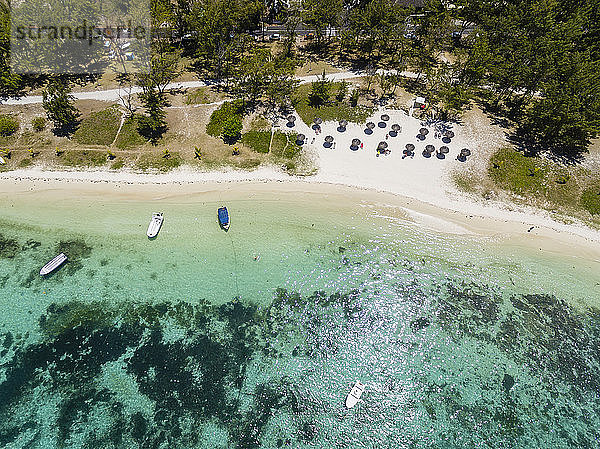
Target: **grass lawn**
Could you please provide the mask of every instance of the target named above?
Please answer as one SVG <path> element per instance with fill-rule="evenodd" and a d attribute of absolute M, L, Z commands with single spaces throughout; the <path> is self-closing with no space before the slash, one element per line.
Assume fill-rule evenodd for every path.
<path fill-rule="evenodd" d="M 581 166 L 565 166 L 541 157 L 527 157 L 511 148 L 504 148 L 493 154 L 488 167 L 488 175 L 493 184 L 492 188 L 505 190 L 517 194 L 522 201 L 548 209 L 578 215 L 585 210 L 593 215 L 600 214 L 600 177 Z M 462 179 L 458 185 L 465 190 L 470 190 L 463 185 L 466 180 Z M 586 218 L 585 211 L 582 216 Z"/>
<path fill-rule="evenodd" d="M 137 120 L 134 118 L 125 121 L 117 138 L 115 142 L 115 146 L 120 149 L 125 149 L 139 147 L 145 144 L 146 140 L 138 133 L 137 128 Z"/>
<path fill-rule="evenodd" d="M 344 119 L 350 122 L 359 123 L 364 122 L 373 112 L 375 109 L 363 106 L 352 107 L 347 98 L 341 102 L 335 101 L 335 95 L 338 89 L 339 83 L 332 83 L 330 88 L 331 96 L 329 103 L 316 107 L 311 106 L 309 102 L 309 96 L 311 92 L 311 83 L 299 86 L 296 90 L 293 96 L 293 104 L 298 114 L 305 123 L 310 125 L 317 116 L 326 121 L 331 120 L 336 121 Z"/>
<path fill-rule="evenodd" d="M 581 196 L 581 206 L 591 214 L 594 215 L 600 215 L 600 182 L 597 182 L 596 184 L 589 187 L 584 190 Z"/>
<path fill-rule="evenodd" d="M 67 150 L 57 157 L 59 164 L 70 167 L 98 167 L 107 163 L 107 152 L 100 150 Z"/>
<path fill-rule="evenodd" d="M 101 111 L 94 112 L 84 119 L 75 133 L 73 137 L 76 142 L 87 145 L 99 145 L 110 146 L 113 142 L 118 132 L 121 120 L 121 114 L 116 107 L 110 107 Z"/>
<path fill-rule="evenodd" d="M 192 105 L 213 103 L 222 100 L 227 96 L 225 94 L 215 91 L 209 87 L 198 87 L 200 88 L 195 88 L 186 93 L 183 102 L 186 105 Z"/>
<path fill-rule="evenodd" d="M 162 153 L 148 153 L 142 154 L 136 162 L 135 167 L 144 171 L 151 170 L 157 170 L 162 172 L 166 172 L 176 168 L 182 165 L 184 161 L 178 152 L 171 152 L 169 158 L 165 158 Z"/>
<path fill-rule="evenodd" d="M 269 148 L 271 136 L 271 131 L 248 131 L 250 132 L 244 133 L 240 141 L 245 145 L 249 147 L 255 151 L 259 153 L 269 153 Z"/>
<path fill-rule="evenodd" d="M 292 159 L 296 157 L 300 152 L 301 148 L 295 144 L 296 134 L 288 134 L 277 131 L 273 134 L 273 140 L 271 148 L 271 153 L 274 157 Z M 271 131 L 249 131 L 242 136 L 241 142 L 255 151 L 259 153 L 269 153 L 269 146 L 271 142 Z"/>

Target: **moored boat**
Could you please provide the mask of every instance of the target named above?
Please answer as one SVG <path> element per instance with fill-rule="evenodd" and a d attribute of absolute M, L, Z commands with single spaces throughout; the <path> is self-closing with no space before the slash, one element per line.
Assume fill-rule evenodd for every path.
<path fill-rule="evenodd" d="M 347 396 L 345 404 L 347 408 L 351 408 L 355 406 L 359 402 L 360 398 L 363 393 L 365 389 L 365 385 L 358 381 L 354 385 L 351 390 Z"/>
<path fill-rule="evenodd" d="M 157 236 L 164 220 L 163 213 L 153 213 L 152 218 L 150 222 L 148 227 L 147 234 L 148 238 L 153 238 Z"/>
<path fill-rule="evenodd" d="M 230 225 L 230 221 L 228 211 L 226 207 L 220 207 L 218 210 L 218 218 L 220 227 L 226 231 L 228 230 Z"/>
<path fill-rule="evenodd" d="M 6 164 L 6 160 L 1 156 L 0 157 L 0 165 L 4 165 Z"/>
<path fill-rule="evenodd" d="M 61 253 L 55 257 L 45 265 L 40 271 L 40 276 L 44 276 L 51 273 L 57 269 L 63 264 L 67 261 L 67 256 L 63 253 Z"/>

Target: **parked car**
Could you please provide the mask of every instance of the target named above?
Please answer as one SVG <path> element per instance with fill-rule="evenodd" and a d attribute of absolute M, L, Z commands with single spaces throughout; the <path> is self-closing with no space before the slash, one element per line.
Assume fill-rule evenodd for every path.
<path fill-rule="evenodd" d="M 311 40 L 315 38 L 315 37 L 314 33 L 310 32 L 312 33 L 308 33 L 305 35 L 305 39 L 307 40 Z"/>

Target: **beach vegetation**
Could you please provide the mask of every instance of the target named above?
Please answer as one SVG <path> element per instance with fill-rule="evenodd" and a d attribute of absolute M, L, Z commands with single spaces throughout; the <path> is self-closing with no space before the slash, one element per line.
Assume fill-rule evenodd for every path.
<path fill-rule="evenodd" d="M 271 155 L 277 158 L 293 159 L 300 154 L 301 148 L 295 144 L 296 133 L 284 133 L 277 131 L 272 134 L 270 131 L 249 131 L 242 136 L 241 142 L 255 151 L 259 153 L 269 153 L 269 146 L 271 146 Z"/>
<path fill-rule="evenodd" d="M 224 93 L 216 91 L 209 87 L 198 87 L 200 88 L 195 88 L 186 93 L 183 102 L 187 105 L 194 105 L 207 104 L 219 101 L 226 97 Z"/>
<path fill-rule="evenodd" d="M 39 116 L 33 118 L 31 123 L 32 125 L 32 129 L 36 132 L 40 132 L 44 130 L 46 126 L 46 121 L 45 117 Z"/>
<path fill-rule="evenodd" d="M 114 146 L 120 149 L 127 149 L 139 147 L 145 144 L 146 140 L 138 133 L 138 121 L 141 115 L 135 115 L 126 119 L 118 134 L 114 143 Z"/>
<path fill-rule="evenodd" d="M 144 171 L 155 170 L 165 172 L 175 169 L 181 166 L 184 162 L 179 152 L 169 152 L 169 157 L 165 157 L 165 153 L 153 153 L 145 153 L 141 155 L 135 163 L 135 167 Z"/>
<path fill-rule="evenodd" d="M 121 114 L 117 107 L 113 106 L 100 111 L 94 112 L 82 120 L 78 128 L 73 135 L 73 139 L 77 142 L 86 145 L 97 145 L 110 146 L 114 141 L 120 126 L 121 118 Z"/>
<path fill-rule="evenodd" d="M 328 100 L 317 105 L 311 99 L 312 89 L 312 85 L 306 84 L 299 86 L 295 91 L 293 97 L 293 103 L 296 110 L 301 119 L 307 124 L 313 123 L 314 119 L 319 117 L 326 121 L 331 120 L 336 121 L 344 119 L 356 123 L 364 122 L 373 112 L 373 108 L 360 105 L 353 107 L 350 100 L 337 101 L 337 99 L 332 99 L 328 96 Z M 339 83 L 332 83 L 330 89 L 339 89 Z"/>
<path fill-rule="evenodd" d="M 528 205 L 533 205 L 564 214 L 578 217 L 587 220 L 590 216 L 580 212 L 586 211 L 593 215 L 598 215 L 600 200 L 600 183 L 589 169 L 576 165 L 567 166 L 560 162 L 537 156 L 528 156 L 507 146 L 498 151 L 491 157 L 487 172 L 487 179 L 479 179 L 475 177 L 455 175 L 454 179 L 458 187 L 466 191 L 475 192 L 479 191 L 484 192 L 484 196 L 489 197 L 491 192 L 505 191 L 514 194 L 513 200 Z"/>
<path fill-rule="evenodd" d="M 250 129 L 256 131 L 261 131 L 270 130 L 271 126 L 270 122 L 264 117 L 261 115 L 256 115 L 252 120 L 250 124 Z"/>
<path fill-rule="evenodd" d="M 110 166 L 110 169 L 113 170 L 118 170 L 122 169 L 125 165 L 125 160 L 120 158 L 119 159 L 115 159 Z"/>
<path fill-rule="evenodd" d="M 17 118 L 11 115 L 5 114 L 0 114 L 0 136 L 7 137 L 12 135 L 18 131 L 19 127 L 19 122 Z"/>
<path fill-rule="evenodd" d="M 268 153 L 271 140 L 271 131 L 249 131 L 244 133 L 241 139 L 242 143 L 258 153 Z"/>
<path fill-rule="evenodd" d="M 600 215 L 600 183 L 597 184 L 584 190 L 581 196 L 581 204 L 583 208 L 593 215 Z"/>
<path fill-rule="evenodd" d="M 102 150 L 88 150 L 90 149 L 83 150 L 74 149 L 63 151 L 57 159 L 61 165 L 72 167 L 98 167 L 103 165 L 107 162 L 106 152 Z"/>
<path fill-rule="evenodd" d="M 30 167 L 33 163 L 33 162 L 32 158 L 29 158 L 25 157 L 19 161 L 18 166 L 20 168 L 26 168 Z"/>

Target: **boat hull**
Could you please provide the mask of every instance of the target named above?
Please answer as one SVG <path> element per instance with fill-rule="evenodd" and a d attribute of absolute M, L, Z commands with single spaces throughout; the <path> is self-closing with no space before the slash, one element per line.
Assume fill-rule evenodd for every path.
<path fill-rule="evenodd" d="M 163 223 L 164 218 L 162 213 L 154 213 L 148 227 L 147 234 L 148 238 L 155 238 L 158 234 L 160 230 Z"/>
<path fill-rule="evenodd" d="M 354 385 L 349 393 L 346 398 L 345 404 L 347 408 L 351 408 L 355 406 L 359 402 L 360 398 L 363 393 L 365 389 L 365 385 L 358 381 Z"/>
<path fill-rule="evenodd" d="M 43 276 L 47 275 L 53 272 L 61 266 L 67 261 L 67 256 L 63 253 L 61 253 L 45 265 L 40 271 L 40 275 Z"/>
<path fill-rule="evenodd" d="M 218 209 L 218 218 L 219 224 L 222 229 L 226 231 L 229 229 L 230 225 L 230 221 L 228 211 L 226 207 L 222 207 Z"/>

